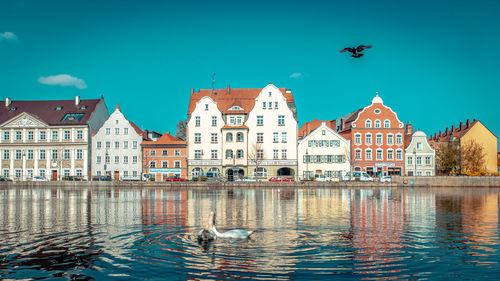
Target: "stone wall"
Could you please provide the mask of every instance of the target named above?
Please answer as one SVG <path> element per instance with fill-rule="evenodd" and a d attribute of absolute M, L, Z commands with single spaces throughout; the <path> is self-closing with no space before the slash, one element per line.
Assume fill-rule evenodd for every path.
<path fill-rule="evenodd" d="M 447 176 L 425 177 L 392 176 L 393 183 L 402 186 L 434 187 L 500 187 L 500 177 L 496 176 L 475 177 L 463 176 Z"/>

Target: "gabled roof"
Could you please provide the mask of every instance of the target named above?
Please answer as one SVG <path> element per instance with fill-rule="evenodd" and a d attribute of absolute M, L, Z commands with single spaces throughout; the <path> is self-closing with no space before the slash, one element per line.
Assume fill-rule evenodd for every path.
<path fill-rule="evenodd" d="M 312 132 L 322 124 L 322 122 L 325 122 L 326 126 L 327 126 L 333 130 L 336 130 L 336 124 L 335 120 L 327 121 L 328 120 L 321 121 L 316 119 L 316 118 L 311 121 L 307 122 L 306 122 L 301 126 L 298 132 L 298 139 L 304 138 Z"/>
<path fill-rule="evenodd" d="M 164 134 L 157 140 L 155 141 L 148 140 L 142 142 L 142 145 L 186 145 L 186 141 L 179 140 L 173 136 L 168 132 Z"/>
<path fill-rule="evenodd" d="M 188 115 L 190 115 L 194 110 L 198 101 L 204 97 L 207 96 L 213 99 L 217 104 L 218 109 L 224 114 L 227 113 L 249 113 L 254 108 L 255 100 L 264 88 L 248 89 L 232 89 L 228 87 L 225 89 L 201 89 L 197 92 L 192 91 L 188 108 Z M 294 103 L 293 93 L 287 92 L 286 88 L 279 88 L 280 92 L 284 95 L 288 103 Z M 240 111 L 229 111 L 228 109 L 235 105 L 239 106 L 244 109 Z"/>
<path fill-rule="evenodd" d="M 451 128 L 446 127 L 446 128 L 445 132 L 439 131 L 439 133 L 431 134 L 430 139 L 428 140 L 434 141 L 445 142 L 449 142 L 452 135 L 455 139 L 459 139 L 465 135 L 479 120 L 473 119 L 472 123 L 468 118 L 465 123 L 464 125 L 461 121 L 458 127 L 451 126 Z"/>
<path fill-rule="evenodd" d="M 83 125 L 87 124 L 98 105 L 104 98 L 96 99 L 81 100 L 77 106 L 74 100 L 51 100 L 29 101 L 20 101 L 12 100 L 8 107 L 4 104 L 0 104 L 0 125 L 24 112 L 37 117 L 44 122 L 50 125 Z M 69 118 L 66 120 L 62 120 L 69 114 L 78 114 L 76 118 Z"/>

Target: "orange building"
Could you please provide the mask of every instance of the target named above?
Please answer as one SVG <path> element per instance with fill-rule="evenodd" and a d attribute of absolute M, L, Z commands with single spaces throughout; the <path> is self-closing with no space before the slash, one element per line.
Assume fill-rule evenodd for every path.
<path fill-rule="evenodd" d="M 176 177 L 187 178 L 187 150 L 186 141 L 179 140 L 167 132 L 155 141 L 142 141 L 143 169 L 143 173 L 153 175 L 156 181 L 164 181 L 170 177 Z"/>

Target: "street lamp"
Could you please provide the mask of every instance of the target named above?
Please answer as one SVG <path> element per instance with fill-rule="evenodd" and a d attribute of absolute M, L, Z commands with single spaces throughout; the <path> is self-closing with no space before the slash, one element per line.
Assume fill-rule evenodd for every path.
<path fill-rule="evenodd" d="M 306 154 L 305 152 L 306 158 L 305 157 L 306 167 L 306 173 L 305 173 L 308 181 L 309 179 L 308 166 L 309 160 L 309 156 L 307 148 L 306 149 Z"/>
<path fill-rule="evenodd" d="M 415 146 L 413 150 L 414 156 L 414 164 L 415 162 L 414 176 L 417 176 L 417 163 L 416 154 L 416 150 Z"/>
<path fill-rule="evenodd" d="M 201 152 L 200 167 L 201 165 L 200 170 L 198 176 L 200 182 L 201 180 L 203 169 L 203 150 L 202 148 Z"/>

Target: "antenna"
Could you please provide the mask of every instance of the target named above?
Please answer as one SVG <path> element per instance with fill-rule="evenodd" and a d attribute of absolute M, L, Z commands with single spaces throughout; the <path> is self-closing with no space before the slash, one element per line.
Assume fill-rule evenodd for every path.
<path fill-rule="evenodd" d="M 212 95 L 214 93 L 215 79 L 215 77 L 216 73 L 213 73 L 212 76 Z"/>

